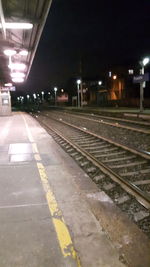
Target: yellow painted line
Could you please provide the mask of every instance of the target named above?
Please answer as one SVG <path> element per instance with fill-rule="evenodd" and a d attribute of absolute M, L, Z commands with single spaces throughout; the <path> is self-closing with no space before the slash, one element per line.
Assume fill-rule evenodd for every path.
<path fill-rule="evenodd" d="M 37 153 L 38 154 L 39 153 L 37 147 L 36 143 L 32 143 L 32 145 L 33 153 Z"/>
<path fill-rule="evenodd" d="M 34 154 L 34 157 L 36 161 L 41 161 L 41 159 L 40 154 Z"/>
<path fill-rule="evenodd" d="M 73 245 L 70 234 L 66 225 L 61 211 L 58 206 L 57 202 L 53 193 L 51 190 L 46 173 L 45 169 L 42 163 L 38 163 L 37 161 L 37 165 L 42 183 L 44 190 L 46 194 L 46 197 L 54 226 L 56 231 L 62 253 L 65 258 L 67 257 L 71 257 L 72 259 L 76 260 L 77 264 L 78 267 L 81 267 L 80 262 L 76 252 L 73 246 Z"/>
<path fill-rule="evenodd" d="M 78 267 L 81 267 L 80 261 L 76 252 L 73 245 L 70 234 L 68 228 L 65 223 L 62 213 L 58 206 L 57 202 L 49 184 L 47 175 L 44 167 L 42 163 L 37 161 L 40 161 L 41 159 L 36 143 L 32 143 L 32 148 L 35 154 L 34 156 L 37 162 L 37 166 L 40 176 L 43 187 L 46 197 L 50 213 L 52 217 L 52 221 L 56 232 L 60 247 L 63 256 L 66 258 L 68 257 L 73 259 Z M 30 142 L 34 142 L 34 140 L 31 133 L 26 121 L 23 115 L 22 116 L 24 120 L 27 131 L 28 139 L 29 137 Z"/>

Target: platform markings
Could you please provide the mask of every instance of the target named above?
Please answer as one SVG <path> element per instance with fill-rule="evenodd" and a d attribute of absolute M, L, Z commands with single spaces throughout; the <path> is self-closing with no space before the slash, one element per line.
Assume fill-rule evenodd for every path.
<path fill-rule="evenodd" d="M 23 118 L 27 132 L 28 138 L 31 143 L 35 141 L 34 140 L 31 133 L 25 118 L 24 115 L 21 114 Z"/>
<path fill-rule="evenodd" d="M 64 219 L 61 211 L 58 206 L 55 196 L 52 191 L 48 181 L 48 178 L 44 165 L 40 162 L 41 158 L 36 144 L 31 133 L 25 118 L 22 114 L 22 116 L 24 120 L 27 132 L 28 137 L 30 141 L 31 143 L 32 141 L 32 147 L 35 154 L 34 155 L 35 159 L 37 162 L 37 166 L 40 176 L 43 187 L 46 197 L 49 209 L 52 219 L 53 224 L 56 232 L 60 247 L 62 254 L 65 258 L 69 257 L 76 261 L 77 267 L 81 267 L 80 261 L 76 252 L 73 245 L 69 231 Z"/>
<path fill-rule="evenodd" d="M 36 161 L 41 161 L 41 158 L 39 154 L 37 153 L 38 154 L 34 154 L 34 157 Z"/>
<path fill-rule="evenodd" d="M 37 147 L 35 143 L 32 143 L 33 154 L 34 153 L 39 154 Z"/>

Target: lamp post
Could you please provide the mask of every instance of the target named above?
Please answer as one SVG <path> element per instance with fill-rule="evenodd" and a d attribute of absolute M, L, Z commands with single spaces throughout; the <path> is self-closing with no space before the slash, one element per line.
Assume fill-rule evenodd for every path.
<path fill-rule="evenodd" d="M 144 98 L 143 93 L 143 89 L 145 86 L 145 81 L 143 82 L 144 81 L 140 82 L 140 112 L 143 112 L 143 102 Z M 149 62 L 149 58 L 147 57 L 143 59 L 141 63 L 141 67 L 142 67 L 140 71 L 143 76 L 144 74 L 144 68 Z"/>
<path fill-rule="evenodd" d="M 42 96 L 42 101 L 44 101 L 44 91 L 41 92 Z"/>
<path fill-rule="evenodd" d="M 21 96 L 21 104 L 24 104 L 24 96 Z"/>
<path fill-rule="evenodd" d="M 99 94 L 102 83 L 102 81 L 100 79 L 98 82 L 98 91 L 96 93 L 96 99 L 97 105 L 98 105 L 100 97 Z"/>
<path fill-rule="evenodd" d="M 81 81 L 79 78 L 77 81 L 77 86 L 78 100 L 78 109 L 80 106 L 80 93 L 79 93 Z"/>
<path fill-rule="evenodd" d="M 36 98 L 36 94 L 34 92 L 33 97 L 35 103 Z"/>
<path fill-rule="evenodd" d="M 57 91 L 57 87 L 54 87 L 55 97 L 55 107 L 56 105 L 56 97 Z"/>

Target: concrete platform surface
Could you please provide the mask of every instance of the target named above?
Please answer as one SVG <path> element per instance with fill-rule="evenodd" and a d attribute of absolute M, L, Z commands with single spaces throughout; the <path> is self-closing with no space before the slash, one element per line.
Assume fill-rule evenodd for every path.
<path fill-rule="evenodd" d="M 0 204 L 0 267 L 66 267 L 78 266 L 89 267 L 121 267 L 125 266 L 118 252 L 109 239 L 92 213 L 88 204 L 74 181 L 75 176 L 81 179 L 84 178 L 84 186 L 86 191 L 92 193 L 95 189 L 92 183 L 86 187 L 85 178 L 89 179 L 70 157 L 61 149 L 41 126 L 28 114 L 16 112 L 11 117 L 0 117 Z"/>

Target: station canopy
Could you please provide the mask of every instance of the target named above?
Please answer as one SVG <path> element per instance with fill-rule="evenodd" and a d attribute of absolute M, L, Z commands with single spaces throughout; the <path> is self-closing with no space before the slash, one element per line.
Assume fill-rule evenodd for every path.
<path fill-rule="evenodd" d="M 20 83 L 26 80 L 29 74 L 35 54 L 42 32 L 51 4 L 52 0 L 0 0 L 0 86 L 2 86 L 6 83 Z"/>

